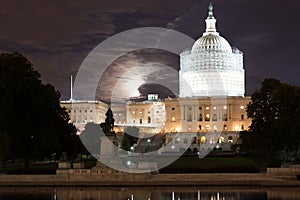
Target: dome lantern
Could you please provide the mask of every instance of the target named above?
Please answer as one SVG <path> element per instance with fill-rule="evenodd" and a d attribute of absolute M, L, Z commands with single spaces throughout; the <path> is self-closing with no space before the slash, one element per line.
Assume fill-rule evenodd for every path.
<path fill-rule="evenodd" d="M 208 9 L 209 10 L 207 19 L 205 20 L 206 24 L 206 31 L 204 34 L 203 32 L 203 36 L 210 34 L 219 35 L 219 34 L 216 29 L 216 20 L 213 15 L 213 7 L 212 3 L 210 3 Z"/>

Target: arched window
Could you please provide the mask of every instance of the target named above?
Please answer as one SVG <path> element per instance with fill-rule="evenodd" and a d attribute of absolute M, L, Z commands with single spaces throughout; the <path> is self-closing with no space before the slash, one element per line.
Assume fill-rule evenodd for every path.
<path fill-rule="evenodd" d="M 218 142 L 219 143 L 224 143 L 224 137 L 222 136 L 220 136 Z"/>
<path fill-rule="evenodd" d="M 234 137 L 230 136 L 228 138 L 228 143 L 233 143 L 233 138 Z"/>
<path fill-rule="evenodd" d="M 206 141 L 206 137 L 204 136 L 202 136 L 200 142 L 201 140 L 201 144 L 204 144 Z"/>

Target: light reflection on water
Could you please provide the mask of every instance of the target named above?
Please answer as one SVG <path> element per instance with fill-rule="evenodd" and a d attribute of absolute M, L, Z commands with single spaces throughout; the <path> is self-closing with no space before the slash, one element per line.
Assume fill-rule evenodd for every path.
<path fill-rule="evenodd" d="M 207 188 L 183 187 L 132 187 L 126 188 L 110 187 L 93 187 L 71 188 L 67 187 L 51 188 L 30 188 L 26 187 L 20 188 L 14 188 L 9 187 L 5 188 L 0 188 L 0 200 L 25 200 L 29 199 L 36 200 L 300 200 L 300 192 L 299 188 L 244 188 L 215 187 Z"/>

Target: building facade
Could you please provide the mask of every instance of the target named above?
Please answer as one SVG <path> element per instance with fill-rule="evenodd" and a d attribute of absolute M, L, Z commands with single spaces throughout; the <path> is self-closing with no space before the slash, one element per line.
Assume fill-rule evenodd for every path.
<path fill-rule="evenodd" d="M 105 115 L 106 111 L 107 113 L 108 105 L 105 103 L 97 100 L 92 101 L 72 100 L 73 99 L 66 101 L 61 101 L 60 103 L 63 108 L 64 106 L 69 114 L 69 115 L 71 122 L 75 125 L 79 132 L 83 130 L 85 125 L 90 122 L 99 124 L 105 121 L 106 116 Z"/>
<path fill-rule="evenodd" d="M 208 132 L 232 131 L 237 132 L 248 129 L 251 124 L 251 120 L 247 118 L 246 107 L 250 100 L 250 97 L 228 97 L 225 99 L 214 99 L 207 97 L 208 98 L 196 99 L 183 98 L 175 99 L 168 99 L 164 100 L 166 112 L 165 131 L 168 132 L 199 132 L 203 133 Z"/>

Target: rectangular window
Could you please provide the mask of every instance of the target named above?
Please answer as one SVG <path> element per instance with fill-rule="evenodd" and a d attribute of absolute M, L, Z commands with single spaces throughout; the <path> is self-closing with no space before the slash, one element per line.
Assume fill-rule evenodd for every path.
<path fill-rule="evenodd" d="M 140 124 L 142 124 L 142 119 L 140 119 Z"/>
<path fill-rule="evenodd" d="M 217 121 L 217 114 L 214 113 L 212 119 L 212 121 Z"/>
<path fill-rule="evenodd" d="M 202 115 L 203 114 L 199 114 L 198 119 L 198 121 L 202 121 L 203 120 Z"/>
<path fill-rule="evenodd" d="M 211 115 L 207 114 L 205 116 L 205 121 L 210 121 L 210 116 Z"/>
<path fill-rule="evenodd" d="M 173 122 L 177 121 L 176 120 L 175 116 L 172 116 L 171 121 Z"/>
<path fill-rule="evenodd" d="M 192 120 L 192 114 L 189 114 L 188 117 L 187 121 L 191 122 Z"/>
<path fill-rule="evenodd" d="M 228 120 L 227 117 L 227 113 L 224 113 L 223 115 L 223 119 L 222 117 L 223 121 L 227 121 Z"/>
<path fill-rule="evenodd" d="M 241 116 L 241 120 L 244 120 L 244 115 L 242 114 Z"/>
<path fill-rule="evenodd" d="M 197 142 L 197 138 L 195 137 L 193 137 L 192 144 L 196 144 Z"/>

